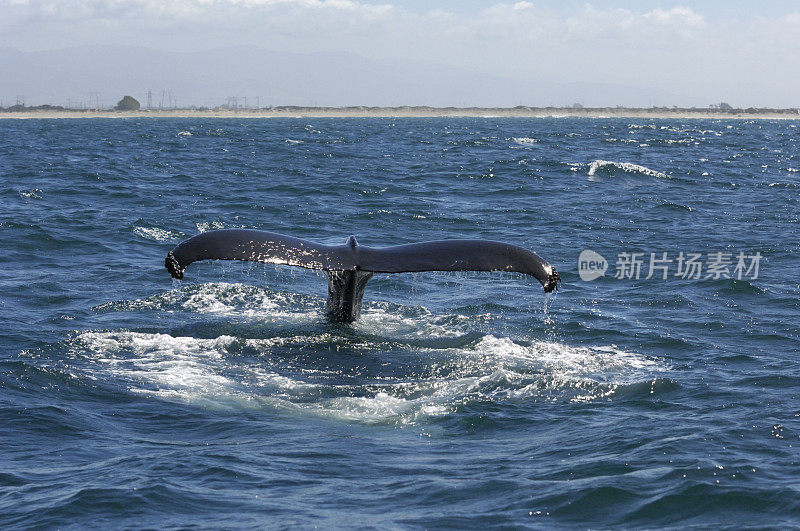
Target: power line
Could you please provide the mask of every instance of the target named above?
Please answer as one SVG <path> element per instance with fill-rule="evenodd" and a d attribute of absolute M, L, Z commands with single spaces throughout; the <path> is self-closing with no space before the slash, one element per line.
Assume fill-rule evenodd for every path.
<path fill-rule="evenodd" d="M 96 91 L 89 91 L 89 101 L 88 106 L 90 110 L 99 110 L 99 93 Z"/>

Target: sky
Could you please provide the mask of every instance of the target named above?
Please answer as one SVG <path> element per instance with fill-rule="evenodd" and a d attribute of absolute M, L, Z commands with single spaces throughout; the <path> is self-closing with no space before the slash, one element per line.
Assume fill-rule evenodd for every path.
<path fill-rule="evenodd" d="M 361 0 L 0 0 L 0 46 L 25 51 L 49 50 L 88 45 L 132 45 L 170 51 L 194 51 L 233 46 L 250 46 L 276 51 L 308 53 L 347 52 L 377 60 L 421 62 L 451 66 L 468 72 L 524 80 L 563 83 L 603 83 L 656 88 L 676 95 L 676 100 L 726 101 L 736 106 L 800 107 L 800 69 L 796 51 L 800 49 L 800 3 L 795 1 L 708 0 L 701 2 L 676 2 L 665 0 L 562 0 L 503 2 L 473 0 Z"/>

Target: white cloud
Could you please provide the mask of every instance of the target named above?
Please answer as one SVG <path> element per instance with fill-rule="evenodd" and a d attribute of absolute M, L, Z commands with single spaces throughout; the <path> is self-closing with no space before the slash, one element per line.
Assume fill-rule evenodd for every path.
<path fill-rule="evenodd" d="M 0 46 L 38 49 L 87 44 L 130 44 L 177 50 L 201 49 L 234 45 L 256 45 L 268 49 L 302 51 L 349 51 L 376 58 L 391 57 L 451 64 L 483 71 L 564 81 L 590 80 L 612 83 L 628 78 L 678 91 L 716 90 L 718 94 L 751 76 L 756 83 L 800 82 L 800 75 L 784 65 L 793 63 L 792 52 L 800 47 L 800 14 L 740 21 L 735 26 L 719 20 L 708 20 L 690 7 L 670 6 L 644 11 L 616 8 L 599 8 L 591 4 L 569 11 L 555 11 L 528 1 L 498 3 L 478 12 L 460 13 L 439 9 L 417 14 L 386 1 L 377 5 L 347 0 L 0 0 Z"/>
<path fill-rule="evenodd" d="M 644 19 L 650 20 L 660 25 L 671 26 L 673 27 L 678 26 L 700 28 L 705 27 L 705 18 L 696 13 L 689 8 L 685 7 L 675 7 L 668 10 L 658 8 L 643 15 Z"/>

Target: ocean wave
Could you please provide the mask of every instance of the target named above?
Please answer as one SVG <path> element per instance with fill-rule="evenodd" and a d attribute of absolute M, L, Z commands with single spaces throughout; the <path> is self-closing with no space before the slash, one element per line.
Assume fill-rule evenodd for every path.
<path fill-rule="evenodd" d="M 730 277 L 717 279 L 707 278 L 703 279 L 701 283 L 714 287 L 718 293 L 723 294 L 736 295 L 755 294 L 759 295 L 767 293 L 765 289 L 758 286 L 756 282 L 752 282 L 746 278 L 739 279 Z"/>
<path fill-rule="evenodd" d="M 218 230 L 224 228 L 224 223 L 217 221 L 213 221 L 211 222 L 200 222 L 196 223 L 196 227 L 199 232 L 206 232 L 212 230 Z"/>
<path fill-rule="evenodd" d="M 139 225 L 133 227 L 133 233 L 142 238 L 155 241 L 172 242 L 176 242 L 185 236 L 182 233 L 156 227 L 137 226 Z"/>
<path fill-rule="evenodd" d="M 661 178 L 668 178 L 667 174 L 653 170 L 644 166 L 626 162 L 617 162 L 597 159 L 588 164 L 588 176 L 594 176 L 600 172 L 612 174 L 618 170 L 628 173 Z"/>
<path fill-rule="evenodd" d="M 532 146 L 537 143 L 538 143 L 538 140 L 533 138 L 523 137 L 513 137 L 511 140 L 520 145 L 525 146 Z"/>
<path fill-rule="evenodd" d="M 0 487 L 20 487 L 25 485 L 29 482 L 22 477 L 14 474 L 0 472 Z"/>
<path fill-rule="evenodd" d="M 43 198 L 43 190 L 36 188 L 33 189 L 19 190 L 19 195 L 24 198 L 31 199 L 36 199 L 38 200 Z"/>
<path fill-rule="evenodd" d="M 695 208 L 682 204 L 674 202 L 668 201 L 663 201 L 654 206 L 656 208 L 678 212 L 691 212 L 695 211 Z"/>

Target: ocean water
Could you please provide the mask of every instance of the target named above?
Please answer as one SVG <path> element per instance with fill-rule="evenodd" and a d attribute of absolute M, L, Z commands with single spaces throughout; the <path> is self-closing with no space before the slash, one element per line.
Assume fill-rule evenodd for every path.
<path fill-rule="evenodd" d="M 0 120 L 0 527 L 337 527 L 422 528 L 740 526 L 800 526 L 800 274 L 800 121 L 564 119 L 442 119 L 100 120 Z M 183 281 L 173 281 L 162 264 L 167 251 L 187 236 L 223 227 L 264 229 L 336 245 L 355 234 L 362 245 L 381 246 L 444 238 L 484 238 L 506 241 L 534 250 L 559 269 L 563 282 L 556 296 L 545 296 L 535 279 L 503 273 L 425 273 L 375 276 L 367 288 L 362 319 L 353 325 L 331 325 L 322 316 L 328 282 L 320 273 L 265 264 L 208 261 L 191 265 Z M 604 270 L 605 274 L 589 281 L 580 275 Z M 584 250 L 594 263 L 578 264 Z"/>

